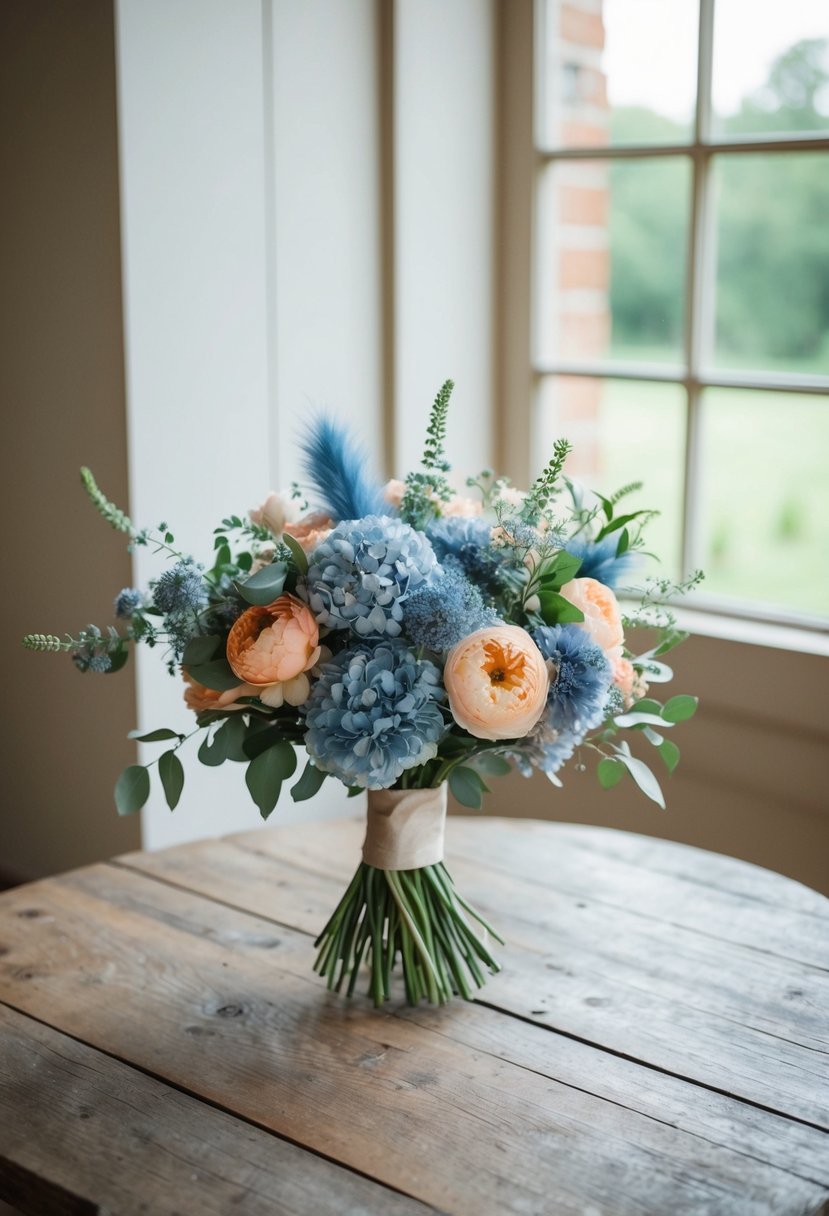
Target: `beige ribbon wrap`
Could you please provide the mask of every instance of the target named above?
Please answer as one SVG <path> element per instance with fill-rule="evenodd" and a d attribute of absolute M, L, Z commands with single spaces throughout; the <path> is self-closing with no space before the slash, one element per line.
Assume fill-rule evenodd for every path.
<path fill-rule="evenodd" d="M 368 864 L 381 870 L 409 870 L 421 868 L 441 862 L 444 854 L 444 833 L 447 805 L 446 783 L 435 789 L 390 790 L 368 791 L 367 829 L 363 850 L 363 860 Z"/>

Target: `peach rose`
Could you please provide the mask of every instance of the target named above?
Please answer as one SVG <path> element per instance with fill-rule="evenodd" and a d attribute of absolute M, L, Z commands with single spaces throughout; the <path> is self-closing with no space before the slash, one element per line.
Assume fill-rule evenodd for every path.
<path fill-rule="evenodd" d="M 383 488 L 383 496 L 386 502 L 391 506 L 398 509 L 400 508 L 406 487 L 404 481 L 397 479 L 390 479 Z"/>
<path fill-rule="evenodd" d="M 536 725 L 545 708 L 549 684 L 549 675 L 543 656 L 527 632 L 516 626 L 504 625 L 483 628 L 472 633 L 450 651 L 445 665 L 444 680 L 452 713 L 458 725 L 475 737 L 490 740 L 522 738 Z"/>
<path fill-rule="evenodd" d="M 624 707 L 627 710 L 637 701 L 646 695 L 648 689 L 648 685 L 641 673 L 637 672 L 629 659 L 618 656 L 613 658 L 611 664 L 613 675 L 613 682 L 620 691 L 622 695 Z"/>
<path fill-rule="evenodd" d="M 483 505 L 481 501 L 473 498 L 455 495 L 448 502 L 441 504 L 440 511 L 442 517 L 460 517 L 469 518 L 480 516 L 483 510 Z"/>
<path fill-rule="evenodd" d="M 285 525 L 295 517 L 296 511 L 295 505 L 287 495 L 271 491 L 261 506 L 250 510 L 249 517 L 253 523 L 266 528 L 276 536 L 280 536 L 285 529 Z"/>
<path fill-rule="evenodd" d="M 613 592 L 596 579 L 586 577 L 573 579 L 560 588 L 560 594 L 584 613 L 584 621 L 579 623 L 589 634 L 595 643 L 608 654 L 621 646 L 624 640 L 620 608 Z"/>
<path fill-rule="evenodd" d="M 302 705 L 310 693 L 310 683 L 306 672 L 316 664 L 320 655 L 318 626 L 308 606 L 291 595 L 283 595 L 266 607 L 254 606 L 246 610 L 233 625 L 227 640 L 227 659 L 234 673 L 255 689 L 255 693 L 264 703 L 277 708 L 285 702 L 292 705 Z"/>
<path fill-rule="evenodd" d="M 333 522 L 328 515 L 321 511 L 317 511 L 306 515 L 296 522 L 286 524 L 283 531 L 295 538 L 306 553 L 310 552 L 325 540 L 333 527 Z"/>
<path fill-rule="evenodd" d="M 249 685 L 244 683 L 239 686 L 223 692 L 207 688 L 196 680 L 185 671 L 182 671 L 185 683 L 184 696 L 185 705 L 194 712 L 198 713 L 208 710 L 243 710 L 246 706 L 239 704 L 235 704 L 241 696 L 258 696 L 258 690 Z"/>

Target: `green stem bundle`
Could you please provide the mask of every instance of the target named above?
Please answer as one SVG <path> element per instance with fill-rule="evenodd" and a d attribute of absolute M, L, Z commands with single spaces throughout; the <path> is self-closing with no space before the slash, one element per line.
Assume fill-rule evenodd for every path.
<path fill-rule="evenodd" d="M 416 1005 L 425 997 L 431 1004 L 444 1004 L 457 994 L 469 1001 L 485 981 L 484 969 L 494 974 L 501 968 L 485 944 L 487 934 L 503 945 L 503 940 L 458 894 L 442 862 L 414 870 L 382 870 L 362 862 L 335 912 L 314 944 L 320 949 L 314 969 L 327 979 L 328 988 L 352 996 L 364 957 L 369 965 L 370 982 L 368 991 L 377 1007 L 391 997 L 392 973 L 399 957 L 408 1004 Z M 469 920 L 476 921 L 485 938 L 473 929 Z"/>

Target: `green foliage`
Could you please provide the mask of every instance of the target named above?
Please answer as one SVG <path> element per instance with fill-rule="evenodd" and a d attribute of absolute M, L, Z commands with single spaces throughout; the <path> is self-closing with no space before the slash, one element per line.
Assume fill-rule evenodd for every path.
<path fill-rule="evenodd" d="M 676 695 L 668 700 L 662 711 L 663 718 L 670 723 L 677 723 L 688 720 L 695 714 L 698 704 L 698 697 L 686 695 Z"/>
<path fill-rule="evenodd" d="M 147 768 L 140 765 L 131 765 L 122 772 L 116 783 L 114 792 L 116 807 L 119 815 L 125 816 L 136 812 L 146 803 L 150 792 L 150 780 Z"/>
<path fill-rule="evenodd" d="M 448 408 L 454 385 L 453 380 L 446 380 L 439 390 L 431 409 L 424 452 L 421 463 L 426 473 L 408 473 L 400 511 L 401 518 L 415 528 L 422 528 L 438 514 L 438 504 L 449 500 L 452 492 L 446 474 L 451 467 L 446 458 L 444 448 Z"/>
<path fill-rule="evenodd" d="M 184 736 L 169 728 L 161 728 L 145 733 L 135 730 L 128 732 L 128 738 L 145 743 L 170 740 L 176 738 L 183 742 Z"/>
<path fill-rule="evenodd" d="M 115 504 L 108 500 L 98 486 L 91 471 L 86 467 L 82 467 L 80 471 L 81 480 L 92 504 L 101 516 L 116 530 L 130 535 L 134 534 L 135 530 L 129 517 Z"/>
<path fill-rule="evenodd" d="M 489 790 L 479 773 L 473 768 L 467 765 L 459 765 L 451 769 L 448 779 L 450 790 L 460 804 L 473 809 L 480 809 L 482 802 L 482 795 Z"/>
<path fill-rule="evenodd" d="M 168 807 L 172 812 L 178 804 L 183 789 L 185 777 L 183 767 L 174 748 L 161 755 L 158 762 L 159 773 Z"/>
<path fill-rule="evenodd" d="M 530 488 L 520 513 L 526 522 L 535 523 L 547 510 L 560 488 L 559 484 L 566 459 L 572 449 L 572 445 L 567 439 L 559 438 L 553 443 L 553 455 L 545 468 Z"/>
<path fill-rule="evenodd" d="M 205 687 L 214 691 L 227 691 L 238 686 L 241 682 L 230 667 L 226 659 L 221 658 L 204 663 L 191 665 L 185 664 L 185 669 L 192 678 Z"/>
<path fill-rule="evenodd" d="M 320 789 L 326 778 L 327 774 L 315 766 L 309 758 L 301 777 L 291 789 L 291 796 L 294 802 L 304 801 L 314 796 Z"/>
<path fill-rule="evenodd" d="M 599 762 L 597 769 L 597 776 L 600 784 L 603 789 L 610 789 L 617 785 L 624 776 L 626 770 L 624 765 L 618 760 L 608 757 L 604 757 Z"/>
<path fill-rule="evenodd" d="M 40 652 L 58 652 L 69 648 L 71 644 L 63 643 L 60 638 L 54 635 L 47 635 L 34 633 L 25 635 L 22 640 L 23 646 L 29 650 Z"/>
<path fill-rule="evenodd" d="M 280 562 L 273 562 L 260 570 L 242 583 L 236 582 L 235 585 L 239 595 L 251 605 L 264 606 L 270 604 L 282 594 L 288 572 L 287 566 Z"/>
<path fill-rule="evenodd" d="M 283 739 L 265 750 L 249 763 L 245 777 L 247 787 L 263 819 L 267 820 L 278 802 L 283 781 L 291 777 L 295 770 L 297 761 L 295 750 Z"/>

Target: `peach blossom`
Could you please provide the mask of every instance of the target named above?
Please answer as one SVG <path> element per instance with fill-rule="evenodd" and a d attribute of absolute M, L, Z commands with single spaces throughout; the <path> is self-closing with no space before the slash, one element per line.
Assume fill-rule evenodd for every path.
<path fill-rule="evenodd" d="M 406 489 L 405 482 L 398 479 L 390 479 L 383 488 L 383 496 L 386 502 L 393 507 L 399 509 Z"/>
<path fill-rule="evenodd" d="M 585 577 L 573 579 L 560 588 L 560 594 L 584 613 L 584 621 L 579 623 L 589 634 L 595 643 L 606 653 L 613 652 L 622 645 L 624 638 L 620 607 L 613 592 L 596 579 Z M 610 655 L 611 659 L 616 655 Z"/>
<path fill-rule="evenodd" d="M 250 510 L 249 517 L 253 523 L 266 528 L 276 536 L 280 536 L 285 529 L 285 525 L 295 517 L 296 511 L 295 505 L 288 495 L 271 491 L 261 506 Z"/>
<path fill-rule="evenodd" d="M 549 685 L 548 669 L 541 653 L 526 631 L 516 626 L 504 625 L 483 628 L 472 633 L 449 652 L 444 671 L 444 680 L 452 713 L 458 725 L 475 737 L 490 740 L 522 738 L 536 725 L 545 708 Z"/>
<path fill-rule="evenodd" d="M 637 701 L 646 695 L 648 689 L 648 685 L 641 673 L 637 672 L 629 659 L 619 656 L 612 658 L 611 664 L 614 684 L 621 691 L 624 707 L 627 711 Z"/>
<path fill-rule="evenodd" d="M 317 663 L 320 653 L 318 626 L 308 606 L 291 595 L 283 595 L 266 607 L 253 606 L 245 611 L 233 625 L 227 640 L 227 658 L 233 672 L 255 688 L 255 694 L 268 705 L 279 707 L 285 701 L 293 705 L 303 704 L 310 692 L 310 683 L 305 673 Z"/>
<path fill-rule="evenodd" d="M 310 552 L 325 540 L 333 527 L 333 522 L 328 515 L 320 511 L 305 514 L 298 522 L 289 523 L 285 525 L 284 532 L 295 538 L 306 553 Z"/>
<path fill-rule="evenodd" d="M 483 503 L 479 500 L 464 496 L 456 495 L 447 502 L 441 504 L 440 512 L 443 517 L 463 517 L 468 518 L 480 516 L 483 510 Z"/>

